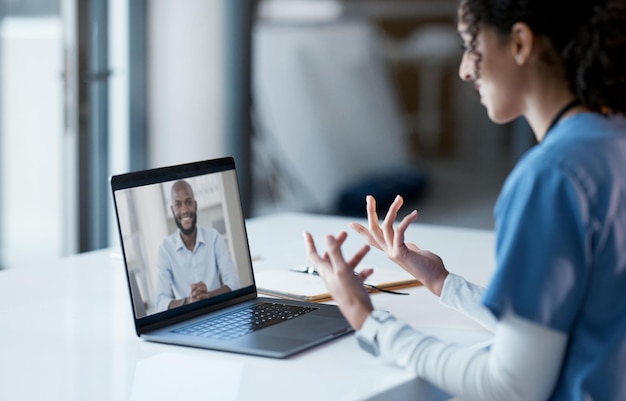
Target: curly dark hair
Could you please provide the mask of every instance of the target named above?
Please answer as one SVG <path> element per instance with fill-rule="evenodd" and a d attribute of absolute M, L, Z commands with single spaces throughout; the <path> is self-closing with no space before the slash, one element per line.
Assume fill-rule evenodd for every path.
<path fill-rule="evenodd" d="M 572 91 L 583 104 L 595 111 L 626 114 L 626 0 L 461 0 L 459 17 L 468 27 L 468 32 L 471 36 L 470 48 L 477 56 L 476 67 L 479 72 L 481 57 L 475 50 L 477 36 L 481 25 L 490 26 L 504 36 L 510 33 L 513 25 L 518 22 L 526 23 L 535 34 L 547 37 L 554 49 L 553 54 L 544 54 L 543 61 L 556 68 L 561 68 Z"/>

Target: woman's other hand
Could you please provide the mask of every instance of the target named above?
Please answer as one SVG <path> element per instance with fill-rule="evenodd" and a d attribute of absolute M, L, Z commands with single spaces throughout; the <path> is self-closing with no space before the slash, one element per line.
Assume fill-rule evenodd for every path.
<path fill-rule="evenodd" d="M 338 236 L 326 235 L 326 242 L 327 250 L 321 257 L 318 252 L 314 241 L 310 233 L 304 232 L 304 240 L 308 258 L 324 281 L 337 305 L 350 324 L 355 330 L 359 330 L 373 308 L 369 294 L 363 284 L 366 279 L 372 274 L 373 268 L 363 269 L 358 275 L 354 270 L 371 248 L 366 245 L 356 252 L 348 262 L 342 255 L 341 246 L 347 237 L 347 232 L 341 232 Z"/>

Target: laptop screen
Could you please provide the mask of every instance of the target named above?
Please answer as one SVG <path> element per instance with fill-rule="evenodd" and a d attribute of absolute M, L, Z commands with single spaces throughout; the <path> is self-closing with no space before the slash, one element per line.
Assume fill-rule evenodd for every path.
<path fill-rule="evenodd" d="M 150 317 L 162 314 L 166 316 L 218 304 L 255 291 L 249 250 L 234 164 L 231 157 L 114 176 L 111 182 L 121 241 L 133 306 L 136 319 L 150 320 Z"/>

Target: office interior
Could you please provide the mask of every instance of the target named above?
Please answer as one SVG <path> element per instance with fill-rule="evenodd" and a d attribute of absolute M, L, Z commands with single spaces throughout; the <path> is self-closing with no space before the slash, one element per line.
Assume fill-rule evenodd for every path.
<path fill-rule="evenodd" d="M 534 143 L 523 120 L 500 126 L 491 123 L 470 84 L 460 81 L 457 71 L 461 50 L 455 27 L 457 0 L 188 0 L 181 2 L 170 0 L 34 0 L 24 1 L 0 0 L 0 269 L 8 269 L 120 244 L 107 183 L 112 174 L 224 156 L 235 156 L 247 218 L 286 211 L 328 214 L 346 213 L 337 206 L 340 198 L 383 186 L 402 174 L 420 184 L 394 183 L 409 194 L 403 212 L 418 209 L 421 223 L 492 230 L 492 208 L 503 181 L 520 155 Z M 351 213 L 360 207 L 358 198 L 349 205 Z"/>

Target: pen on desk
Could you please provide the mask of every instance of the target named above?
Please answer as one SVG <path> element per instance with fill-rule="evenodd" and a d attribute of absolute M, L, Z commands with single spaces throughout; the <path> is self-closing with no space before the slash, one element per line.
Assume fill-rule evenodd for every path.
<path fill-rule="evenodd" d="M 319 274 L 314 267 L 310 266 L 300 266 L 289 269 L 294 272 L 308 274 L 312 275 L 319 276 Z M 410 295 L 404 292 L 399 292 L 391 290 L 383 289 L 371 284 L 363 283 L 363 285 L 367 288 L 381 292 L 399 295 Z M 355 275 L 359 273 L 355 273 Z"/>
<path fill-rule="evenodd" d="M 311 266 L 298 266 L 300 267 L 291 268 L 290 270 L 295 272 L 314 275 L 319 275 L 315 268 Z"/>

